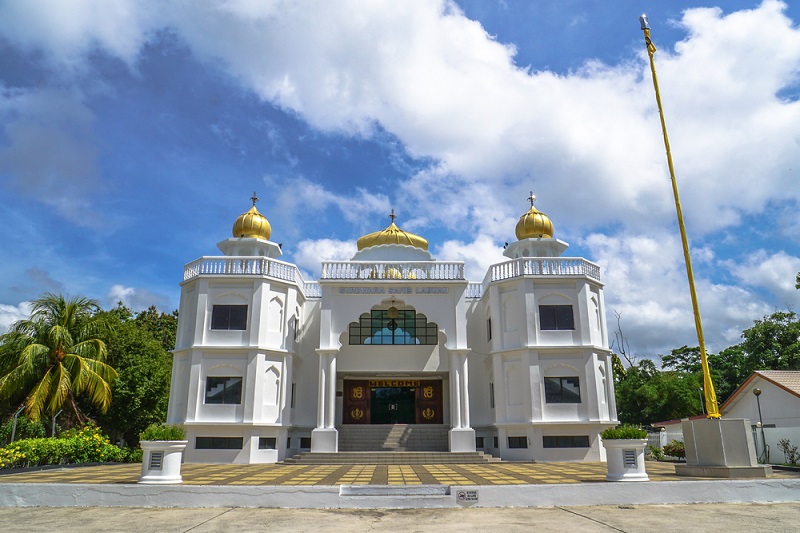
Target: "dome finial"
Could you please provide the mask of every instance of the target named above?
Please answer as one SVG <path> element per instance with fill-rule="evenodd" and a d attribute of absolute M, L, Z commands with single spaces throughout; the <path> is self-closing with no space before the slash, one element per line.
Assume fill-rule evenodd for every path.
<path fill-rule="evenodd" d="M 397 216 L 395 213 L 393 207 L 389 216 L 391 222 L 393 225 L 394 221 L 397 217 Z"/>
<path fill-rule="evenodd" d="M 269 240 L 271 233 L 271 226 L 268 220 L 257 209 L 255 205 L 259 200 L 255 191 L 250 199 L 253 204 L 249 210 L 238 217 L 234 224 L 232 232 L 234 238 L 256 238 L 265 240 Z"/>
<path fill-rule="evenodd" d="M 520 217 L 516 227 L 516 235 L 518 240 L 530 238 L 553 238 L 554 230 L 552 222 L 547 216 L 534 207 L 536 197 L 532 191 L 527 199 L 531 205 L 530 209 Z"/>

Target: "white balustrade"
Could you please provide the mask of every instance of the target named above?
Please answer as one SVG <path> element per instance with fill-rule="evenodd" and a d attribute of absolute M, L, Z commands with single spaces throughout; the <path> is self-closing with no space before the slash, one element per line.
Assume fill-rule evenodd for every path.
<path fill-rule="evenodd" d="M 470 282 L 468 284 L 465 296 L 468 299 L 480 299 L 483 294 L 483 288 L 482 283 Z"/>
<path fill-rule="evenodd" d="M 377 262 L 355 261 L 340 262 L 332 261 L 323 261 L 321 279 L 330 280 L 342 279 L 347 280 L 464 280 L 464 262 Z"/>
<path fill-rule="evenodd" d="M 184 271 L 184 280 L 188 280 L 201 275 L 245 275 L 264 276 L 295 283 L 302 288 L 304 295 L 309 298 L 320 297 L 321 293 L 318 283 L 306 283 L 296 265 L 264 257 L 242 256 L 206 256 L 198 259 L 186 265 Z"/>
<path fill-rule="evenodd" d="M 488 284 L 492 282 L 526 275 L 541 276 L 586 276 L 600 281 L 600 267 L 593 263 L 582 258 L 531 258 L 525 257 L 494 265 L 490 269 L 482 285 L 483 292 L 487 289 Z"/>

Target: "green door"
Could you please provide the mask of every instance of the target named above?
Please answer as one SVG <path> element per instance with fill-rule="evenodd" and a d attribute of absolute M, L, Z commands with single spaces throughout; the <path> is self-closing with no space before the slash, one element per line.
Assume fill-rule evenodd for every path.
<path fill-rule="evenodd" d="M 411 387 L 375 387 L 370 389 L 371 424 L 414 424 L 416 419 L 415 410 L 415 388 Z"/>

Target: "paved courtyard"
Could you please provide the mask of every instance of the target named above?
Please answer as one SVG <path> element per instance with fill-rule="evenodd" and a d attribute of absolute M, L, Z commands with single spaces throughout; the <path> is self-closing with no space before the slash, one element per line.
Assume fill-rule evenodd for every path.
<path fill-rule="evenodd" d="M 502 485 L 605 483 L 606 463 L 504 463 L 451 465 L 292 465 L 276 464 L 254 465 L 235 465 L 183 464 L 182 474 L 185 485 L 289 485 L 293 486 L 314 485 Z M 122 464 L 65 468 L 0 475 L 0 486 L 4 483 L 74 483 L 129 484 L 136 483 L 141 470 L 140 464 Z M 648 461 L 646 468 L 651 481 L 685 481 L 703 479 L 695 477 L 682 477 L 675 475 L 674 464 Z M 775 470 L 772 479 L 786 478 L 800 479 L 800 474 Z"/>

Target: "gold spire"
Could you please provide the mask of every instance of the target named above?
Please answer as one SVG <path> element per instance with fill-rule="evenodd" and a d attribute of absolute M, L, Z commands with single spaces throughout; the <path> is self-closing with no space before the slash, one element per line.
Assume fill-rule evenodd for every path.
<path fill-rule="evenodd" d="M 253 206 L 248 211 L 240 215 L 234 223 L 232 232 L 234 238 L 256 238 L 265 240 L 269 240 L 271 233 L 271 226 L 268 220 L 257 209 L 255 205 L 259 199 L 254 191 L 252 199 Z"/>
<path fill-rule="evenodd" d="M 389 217 L 392 223 L 386 229 L 363 236 L 357 240 L 358 251 L 374 246 L 386 244 L 398 244 L 411 246 L 428 251 L 428 241 L 422 237 L 404 231 L 395 225 L 394 221 L 397 217 L 393 208 Z"/>
<path fill-rule="evenodd" d="M 534 204 L 536 197 L 531 190 L 528 200 L 531 204 L 531 208 L 521 216 L 516 226 L 516 235 L 518 240 L 530 238 L 552 238 L 554 233 L 554 227 L 549 217 L 535 208 Z"/>

